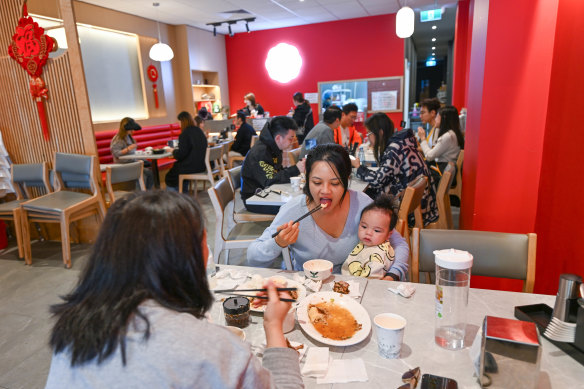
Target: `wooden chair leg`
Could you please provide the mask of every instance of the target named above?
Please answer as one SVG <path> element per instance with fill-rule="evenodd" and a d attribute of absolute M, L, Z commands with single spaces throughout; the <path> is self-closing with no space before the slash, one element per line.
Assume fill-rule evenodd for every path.
<path fill-rule="evenodd" d="M 31 245 L 30 234 L 30 226 L 28 222 L 28 214 L 26 210 L 22 210 L 21 214 L 22 232 L 22 241 L 24 253 L 25 263 L 27 265 L 32 265 Z"/>
<path fill-rule="evenodd" d="M 70 246 L 69 225 L 69 221 L 67 215 L 63 215 L 61 218 L 61 224 L 60 222 L 61 230 L 62 251 L 64 267 L 71 268 L 71 253 Z"/>
<path fill-rule="evenodd" d="M 17 243 L 18 251 L 19 258 L 24 258 L 23 240 L 22 233 L 23 235 L 22 228 L 22 213 L 20 208 L 16 208 L 13 212 L 14 226 Z"/>

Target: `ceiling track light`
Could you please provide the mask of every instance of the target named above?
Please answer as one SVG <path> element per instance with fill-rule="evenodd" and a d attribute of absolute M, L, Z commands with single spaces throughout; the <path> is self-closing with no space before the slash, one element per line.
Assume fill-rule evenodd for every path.
<path fill-rule="evenodd" d="M 212 26 L 213 26 L 213 33 L 215 37 L 217 33 L 217 27 L 219 27 L 224 24 L 227 24 L 229 36 L 234 36 L 234 33 L 232 27 L 233 24 L 237 24 L 238 22 L 243 21 L 245 22 L 246 31 L 249 33 L 251 32 L 249 25 L 250 22 L 253 22 L 257 19 L 254 17 L 252 18 L 247 18 L 232 20 L 225 21 L 223 22 L 218 22 L 208 23 L 205 25 Z"/>

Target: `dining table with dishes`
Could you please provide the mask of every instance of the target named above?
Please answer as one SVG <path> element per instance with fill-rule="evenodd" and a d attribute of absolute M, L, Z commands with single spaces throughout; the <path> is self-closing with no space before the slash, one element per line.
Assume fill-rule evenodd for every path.
<path fill-rule="evenodd" d="M 160 188 L 160 180 L 159 173 L 158 160 L 166 158 L 172 158 L 173 154 L 171 151 L 167 151 L 167 149 L 158 149 L 154 150 L 138 150 L 133 154 L 124 155 L 119 157 L 120 160 L 147 160 L 151 162 L 152 171 L 153 175 L 154 187 L 156 188 Z"/>
<path fill-rule="evenodd" d="M 261 288 L 266 279 L 272 277 L 278 286 L 295 288 L 298 292 L 291 323 L 284 323 L 285 335 L 293 348 L 297 348 L 304 383 L 307 388 L 399 388 L 415 388 L 411 375 L 430 374 L 449 378 L 456 381 L 459 388 L 480 388 L 471 358 L 473 341 L 486 315 L 514 319 L 514 307 L 542 303 L 554 306 L 554 296 L 469 288 L 464 348 L 455 351 L 440 347 L 435 342 L 434 319 L 437 298 L 435 285 L 378 280 L 337 274 L 325 274 L 320 282 L 311 278 L 319 272 L 298 272 L 275 269 L 222 265 L 217 267 L 217 273 L 208 277 L 211 289 L 236 289 Z M 584 367 L 541 335 L 541 358 L 537 388 L 584 388 Z M 338 305 L 349 311 L 357 324 L 353 333 L 341 340 L 333 340 L 334 336 L 325 337 L 319 328 L 316 307 L 327 302 Z M 265 346 L 265 335 L 263 329 L 263 312 L 252 305 L 250 319 L 236 332 L 257 356 L 261 356 Z M 228 309 L 223 306 L 234 294 L 218 294 L 208 316 L 209 320 L 219 325 L 226 325 Z M 392 320 L 399 317 L 403 324 L 397 328 L 399 348 L 388 352 L 385 346 L 387 331 L 383 320 Z M 339 284 L 345 284 L 348 294 L 334 292 Z"/>

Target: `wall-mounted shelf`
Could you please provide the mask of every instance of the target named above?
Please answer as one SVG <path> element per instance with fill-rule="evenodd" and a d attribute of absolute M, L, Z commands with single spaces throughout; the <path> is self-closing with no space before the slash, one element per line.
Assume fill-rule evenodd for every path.
<path fill-rule="evenodd" d="M 218 104 L 222 108 L 221 99 L 221 94 L 219 85 L 218 72 L 206 72 L 192 70 L 192 83 L 193 99 L 195 112 L 198 112 L 202 105 L 206 105 L 208 110 L 212 113 L 212 107 Z M 221 113 L 214 113 L 213 115 L 216 119 L 221 117 Z M 215 98 L 208 98 L 208 94 Z"/>

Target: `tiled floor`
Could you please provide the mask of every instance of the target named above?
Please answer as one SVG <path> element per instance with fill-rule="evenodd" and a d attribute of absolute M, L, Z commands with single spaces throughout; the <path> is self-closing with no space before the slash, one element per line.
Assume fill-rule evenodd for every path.
<path fill-rule="evenodd" d="M 33 267 L 25 266 L 23 261 L 18 259 L 15 243 L 11 242 L 10 246 L 0 254 L 0 388 L 15 389 L 19 388 L 32 389 L 44 387 L 50 364 L 51 353 L 48 344 L 48 338 L 52 324 L 48 306 L 59 302 L 59 296 L 66 294 L 74 287 L 85 264 L 91 247 L 87 244 L 72 244 L 73 269 L 65 269 L 62 263 L 60 242 L 34 242 L 33 247 Z M 215 215 L 206 193 L 199 193 L 199 200 L 205 212 L 210 248 L 214 247 Z M 259 236 L 267 224 L 246 224 L 241 230 L 241 238 L 249 238 Z M 245 250 L 231 250 L 229 264 L 246 265 Z M 453 208 L 454 224 L 458 227 L 458 208 Z"/>
<path fill-rule="evenodd" d="M 25 266 L 23 261 L 19 260 L 14 242 L 10 242 L 10 246 L 0 254 L 0 388 L 15 389 L 19 388 L 28 389 L 43 388 L 48 374 L 51 355 L 48 345 L 48 339 L 52 324 L 48 307 L 60 301 L 59 296 L 66 294 L 76 285 L 79 275 L 85 264 L 91 247 L 87 244 L 72 244 L 72 269 L 64 269 L 62 262 L 60 242 L 35 242 L 32 247 L 33 263 L 31 267 Z M 207 229 L 209 233 L 209 244 L 212 250 L 214 245 L 215 215 L 207 193 L 199 193 L 199 200 L 203 207 L 207 221 Z M 258 237 L 268 224 L 258 225 L 247 224 L 242 230 L 243 238 Z M 229 264 L 246 265 L 245 250 L 231 250 Z"/>

